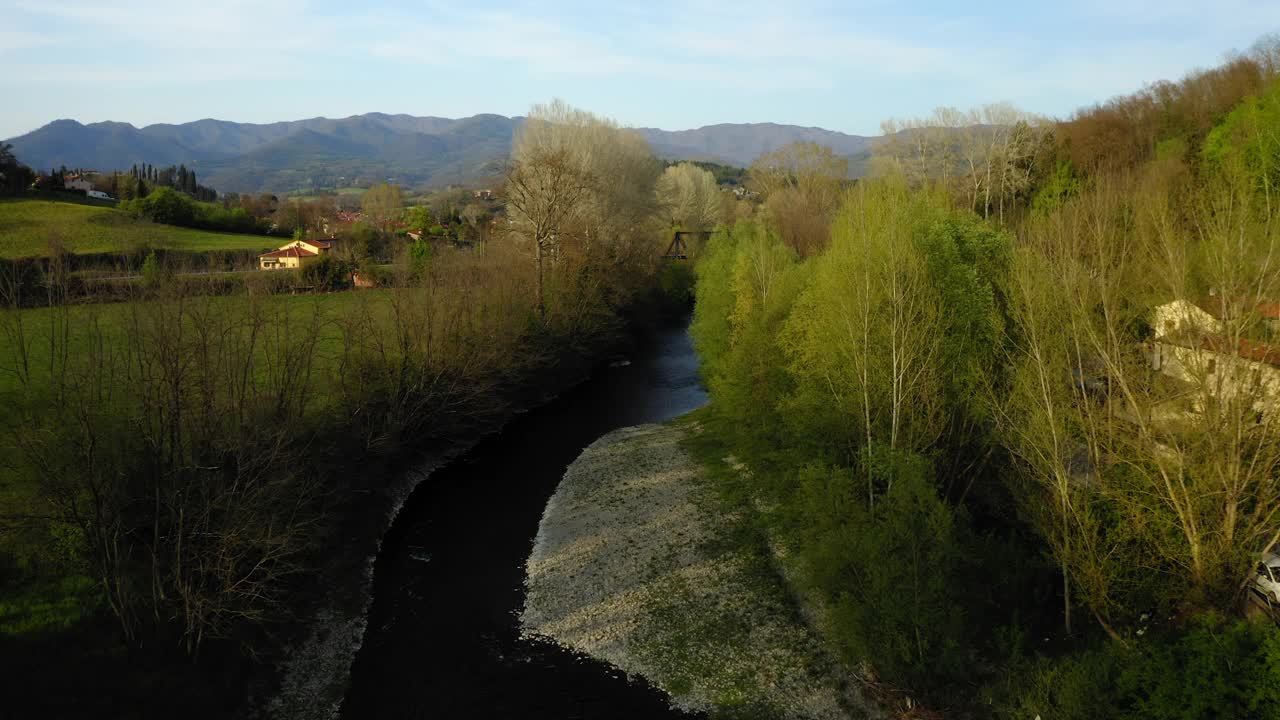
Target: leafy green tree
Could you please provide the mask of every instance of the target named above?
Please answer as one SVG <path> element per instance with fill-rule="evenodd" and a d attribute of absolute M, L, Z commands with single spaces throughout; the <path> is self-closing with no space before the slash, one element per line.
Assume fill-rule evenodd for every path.
<path fill-rule="evenodd" d="M 420 283 L 429 273 L 433 253 L 430 242 L 424 239 L 419 239 L 410 244 L 408 250 L 408 272 L 410 279 L 413 283 Z"/>
<path fill-rule="evenodd" d="M 764 447 L 775 447 L 784 428 L 776 406 L 786 393 L 789 380 L 777 334 L 804 282 L 804 268 L 793 251 L 767 226 L 743 222 L 736 227 L 730 242 L 720 238 L 710 249 L 714 271 L 700 274 L 698 300 L 710 299 L 712 312 L 728 311 L 726 324 L 712 318 L 699 307 L 693 331 L 700 348 L 711 348 L 712 357 L 703 373 L 721 411 L 741 438 Z M 700 283 L 713 279 L 728 286 L 703 290 Z"/>
<path fill-rule="evenodd" d="M 350 229 L 342 243 L 350 247 L 350 260 L 357 262 L 383 257 L 386 247 L 385 235 L 371 225 L 364 223 L 357 223 Z"/>
<path fill-rule="evenodd" d="M 156 255 L 153 250 L 146 257 L 141 268 L 141 274 L 144 287 L 149 290 L 153 291 L 159 288 L 162 281 L 162 272 Z"/>
<path fill-rule="evenodd" d="M 788 321 L 782 339 L 797 386 L 793 402 L 800 423 L 831 438 L 832 450 L 843 454 L 831 460 L 846 464 L 855 460 L 862 449 L 882 444 L 894 452 L 920 452 L 932 446 L 942 433 L 942 311 L 940 297 L 933 286 L 923 254 L 912 238 L 913 217 L 930 211 L 927 206 L 910 198 L 904 182 L 863 184 L 850 194 L 835 223 L 830 249 L 814 260 L 813 276 Z M 868 483 L 868 504 L 883 489 Z"/>
<path fill-rule="evenodd" d="M 155 191 L 130 203 L 129 208 L 134 213 L 158 223 L 192 227 L 197 221 L 200 212 L 193 200 L 169 187 L 160 187 Z"/>
<path fill-rule="evenodd" d="M 408 209 L 405 215 L 406 225 L 408 230 L 424 235 L 429 233 L 432 227 L 437 224 L 435 219 L 430 209 L 424 205 L 417 205 Z"/>
<path fill-rule="evenodd" d="M 1270 217 L 1280 205 L 1280 134 L 1275 129 L 1280 126 L 1280 81 L 1276 81 L 1264 94 L 1245 98 L 1206 138 L 1203 149 L 1206 165 L 1220 172 L 1243 176 L 1252 187 L 1266 216 Z"/>
<path fill-rule="evenodd" d="M 865 512 L 861 503 L 851 506 L 845 522 L 845 534 L 835 537 L 849 544 L 837 549 L 844 561 L 841 582 L 829 584 L 829 589 L 839 588 L 834 609 L 842 646 L 850 659 L 876 658 L 876 666 L 884 676 L 921 688 L 964 674 L 963 626 L 958 581 L 961 576 L 959 546 L 952 509 L 936 495 L 929 463 L 917 454 L 895 452 L 883 447 L 877 449 L 873 472 L 890 488 L 872 512 Z"/>
<path fill-rule="evenodd" d="M 1070 160 L 1065 158 L 1056 164 L 1054 171 L 1035 193 L 1032 202 L 1032 210 L 1041 213 L 1047 213 L 1058 209 L 1065 202 L 1079 193 L 1081 182 Z"/>

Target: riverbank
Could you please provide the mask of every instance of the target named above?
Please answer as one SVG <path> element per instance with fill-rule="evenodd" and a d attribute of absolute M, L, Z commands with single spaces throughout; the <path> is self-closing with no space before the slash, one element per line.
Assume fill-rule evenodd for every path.
<path fill-rule="evenodd" d="M 588 381 L 516 419 L 462 457 L 437 471 L 413 493 L 384 539 L 377 561 L 367 628 L 342 707 L 344 718 L 387 717 L 511 718 L 558 720 L 572 717 L 646 720 L 683 717 L 669 709 L 665 694 L 642 683 L 630 682 L 616 669 L 548 643 L 526 642 L 519 637 L 518 616 L 523 604 L 524 567 L 544 509 L 571 463 L 595 440 L 614 429 L 649 422 L 664 422 L 703 405 L 707 397 L 699 382 L 697 358 L 683 323 L 667 326 L 643 338 L 624 361 L 601 365 Z"/>
<path fill-rule="evenodd" d="M 413 492 L 447 464 L 461 457 L 520 414 L 547 403 L 561 393 L 589 379 L 594 365 L 603 359 L 625 352 L 635 341 L 634 334 L 624 334 L 578 352 L 567 352 L 530 376 L 501 390 L 502 402 L 482 416 L 474 416 L 472 430 L 412 450 L 369 461 L 352 481 L 343 501 L 329 512 L 338 520 L 324 545 L 337 550 L 328 554 L 325 564 L 315 575 L 316 591 L 303 594 L 322 599 L 309 608 L 292 644 L 281 654 L 282 660 L 273 671 L 263 676 L 265 692 L 259 702 L 250 701 L 256 715 L 293 720 L 331 720 L 339 715 L 356 655 L 364 642 L 373 595 L 374 569 L 386 536 Z"/>
<path fill-rule="evenodd" d="M 484 413 L 470 416 L 470 430 L 427 445 L 422 443 L 359 468 L 349 479 L 351 489 L 330 514 L 340 522 L 327 535 L 329 552 L 305 595 L 319 600 L 297 616 L 307 618 L 285 654 L 273 681 L 255 704 L 262 716 L 305 719 L 333 718 L 347 705 L 353 665 L 372 635 L 377 645 L 381 626 L 388 620 L 376 618 L 375 596 L 402 591 L 401 580 L 381 581 L 374 577 L 398 572 L 381 564 L 389 536 L 393 555 L 401 550 L 398 539 L 406 524 L 412 528 L 424 505 L 445 505 L 453 512 L 469 513 L 475 503 L 462 498 L 440 496 L 433 484 L 451 484 L 460 466 L 470 466 L 505 444 L 501 439 L 509 425 L 518 429 L 526 419 L 562 404 L 557 398 L 576 396 L 577 388 L 598 385 L 594 378 L 619 372 L 608 368 L 609 360 L 624 357 L 643 358 L 657 339 L 673 332 L 685 335 L 679 306 L 652 302 L 636 306 L 619 331 L 556 353 L 553 360 L 515 378 L 494 392 L 494 405 Z M 451 540 L 424 542 L 410 553 L 417 558 L 434 557 L 437 564 L 446 554 L 439 543 Z M 546 495 L 536 499 L 529 529 L 520 541 L 526 549 Z M 478 487 L 496 491 L 505 478 L 485 476 Z M 589 440 L 604 430 L 595 430 L 562 462 L 566 465 Z M 627 406 L 637 405 L 636 399 L 619 399 Z M 531 479 L 512 477 L 524 486 Z M 425 563 L 413 558 L 413 565 L 425 567 Z M 546 446 L 530 451 L 546 454 Z M 353 702 L 364 704 L 363 695 Z"/>
<path fill-rule="evenodd" d="M 700 462 L 685 447 L 686 435 L 697 427 L 687 423 L 627 427 L 599 438 L 570 466 L 544 513 L 527 567 L 526 599 L 521 621 L 525 636 L 546 638 L 648 679 L 669 694 L 675 707 L 717 715 L 792 718 L 840 718 L 868 716 L 867 705 L 851 690 L 817 638 L 800 617 L 764 543 L 737 510 L 722 500 Z"/>

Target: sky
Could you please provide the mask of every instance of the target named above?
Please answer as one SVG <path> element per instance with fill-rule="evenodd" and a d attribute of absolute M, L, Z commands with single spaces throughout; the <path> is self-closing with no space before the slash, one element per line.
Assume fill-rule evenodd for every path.
<path fill-rule="evenodd" d="M 874 136 L 882 119 L 924 116 L 940 105 L 966 109 L 1004 100 L 1028 111 L 1061 118 L 1080 107 L 1221 62 L 1231 49 L 1245 50 L 1262 35 L 1280 30 L 1280 0 L 1073 0 L 1069 2 L 858 0 L 823 2 L 796 0 L 713 2 L 697 0 L 481 2 L 282 0 L 217 0 L 197 4 L 180 0 L 0 0 L 0 138 L 16 136 L 56 119 L 174 124 L 209 117 L 240 122 L 266 122 L 378 112 L 459 117 L 480 113 L 525 114 L 531 105 L 557 98 L 628 125 L 678 130 L 725 122 L 778 122 Z"/>

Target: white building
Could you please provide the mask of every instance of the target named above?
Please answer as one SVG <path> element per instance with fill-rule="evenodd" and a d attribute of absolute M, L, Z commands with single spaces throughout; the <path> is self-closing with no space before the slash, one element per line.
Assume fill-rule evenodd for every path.
<path fill-rule="evenodd" d="M 1227 333 L 1227 323 L 1199 305 L 1183 300 L 1176 300 L 1157 307 L 1153 314 L 1154 338 L 1150 345 L 1149 359 L 1153 368 L 1188 385 L 1197 396 L 1226 402 L 1236 400 L 1248 401 L 1259 413 L 1280 408 L 1280 349 L 1263 341 Z"/>

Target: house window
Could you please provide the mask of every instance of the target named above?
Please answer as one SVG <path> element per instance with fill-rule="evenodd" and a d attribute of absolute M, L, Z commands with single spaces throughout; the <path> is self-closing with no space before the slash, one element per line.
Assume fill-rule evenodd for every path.
<path fill-rule="evenodd" d="M 1208 361 L 1208 366 L 1207 373 L 1210 375 L 1214 375 L 1216 371 L 1216 358 L 1210 358 Z"/>

